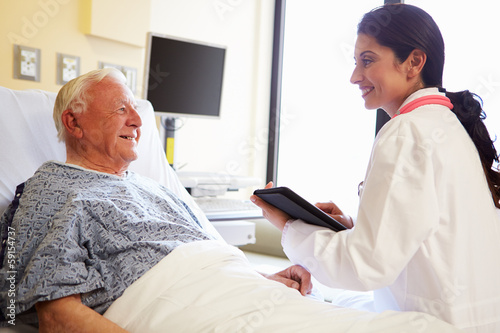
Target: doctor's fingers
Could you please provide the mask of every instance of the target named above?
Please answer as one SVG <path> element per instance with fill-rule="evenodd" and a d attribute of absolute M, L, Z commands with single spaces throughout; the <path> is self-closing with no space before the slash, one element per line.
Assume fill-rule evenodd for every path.
<path fill-rule="evenodd" d="M 274 225 L 281 231 L 282 231 L 287 221 L 291 219 L 290 216 L 279 209 L 269 204 L 261 199 L 255 195 L 250 196 L 250 200 L 262 210 L 263 217 L 269 221 Z"/>
<path fill-rule="evenodd" d="M 316 207 L 328 214 L 335 215 L 343 215 L 343 213 L 341 209 L 335 204 L 331 201 L 327 202 L 320 202 L 315 204 Z"/>

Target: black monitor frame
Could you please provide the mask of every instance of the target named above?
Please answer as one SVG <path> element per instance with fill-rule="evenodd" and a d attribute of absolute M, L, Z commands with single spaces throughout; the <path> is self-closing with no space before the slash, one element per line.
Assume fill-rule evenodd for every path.
<path fill-rule="evenodd" d="M 147 39 L 143 98 L 149 100 L 152 104 L 156 114 L 171 117 L 204 117 L 219 118 L 220 114 L 223 86 L 224 65 L 226 52 L 226 48 L 223 46 L 195 41 L 161 34 L 150 32 Z"/>

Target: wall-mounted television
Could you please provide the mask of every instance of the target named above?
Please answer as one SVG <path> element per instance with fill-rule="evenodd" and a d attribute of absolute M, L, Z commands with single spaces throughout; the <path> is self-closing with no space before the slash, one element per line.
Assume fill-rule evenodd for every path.
<path fill-rule="evenodd" d="M 148 33 L 144 86 L 144 98 L 151 102 L 156 113 L 172 117 L 193 116 L 204 116 L 219 117 L 221 101 L 226 47 L 153 33 Z"/>

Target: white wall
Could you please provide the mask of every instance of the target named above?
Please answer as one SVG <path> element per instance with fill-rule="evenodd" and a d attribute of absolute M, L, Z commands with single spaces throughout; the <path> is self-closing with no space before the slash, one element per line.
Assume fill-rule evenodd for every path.
<path fill-rule="evenodd" d="M 272 36 L 274 9 L 274 2 L 263 0 L 252 1 L 248 0 L 152 0 L 151 31 L 158 33 L 204 42 L 227 46 L 220 119 L 183 118 L 176 122 L 184 124 L 176 133 L 176 145 L 175 166 L 181 171 L 205 171 L 236 175 L 248 175 L 261 178 L 264 184 L 266 162 L 270 79 L 272 48 Z M 228 195 L 247 198 L 252 189 Z"/>

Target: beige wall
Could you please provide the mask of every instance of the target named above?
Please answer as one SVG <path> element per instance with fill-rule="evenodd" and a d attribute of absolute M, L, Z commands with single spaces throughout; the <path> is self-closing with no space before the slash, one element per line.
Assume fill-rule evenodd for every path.
<path fill-rule="evenodd" d="M 42 89 L 56 92 L 61 88 L 56 82 L 56 53 L 62 53 L 81 57 L 81 74 L 97 68 L 100 61 L 137 68 L 140 77 L 142 79 L 144 48 L 82 33 L 82 28 L 86 23 L 88 27 L 89 14 L 82 9 L 91 0 L 26 0 L 1 0 L 0 5 L 0 29 L 2 36 L 0 40 L 0 85 L 14 89 Z M 18 44 L 41 49 L 41 77 L 40 82 L 27 81 L 13 78 L 13 44 Z M 113 0 L 118 6 L 122 1 Z M 119 30 L 120 26 L 116 26 L 114 30 Z M 150 1 L 143 1 L 147 6 Z M 128 18 L 125 22 L 131 23 Z"/>
<path fill-rule="evenodd" d="M 99 61 L 137 68 L 137 96 L 142 96 L 145 51 L 136 32 L 147 29 L 159 33 L 222 45 L 227 48 L 221 116 L 218 120 L 192 118 L 183 120 L 184 126 L 177 132 L 176 147 L 176 165 L 187 171 L 206 171 L 258 177 L 264 182 L 265 171 L 272 40 L 273 1 L 263 0 L 21 0 L 0 0 L 0 85 L 14 89 L 42 89 L 56 92 L 61 88 L 56 82 L 56 52 L 80 56 L 82 73 L 98 68 Z M 13 79 L 13 43 L 41 49 L 41 82 Z M 246 198 L 252 189 L 247 190 L 233 195 Z M 100 16 L 90 10 L 98 5 Z M 83 34 L 90 31 L 93 35 Z"/>

